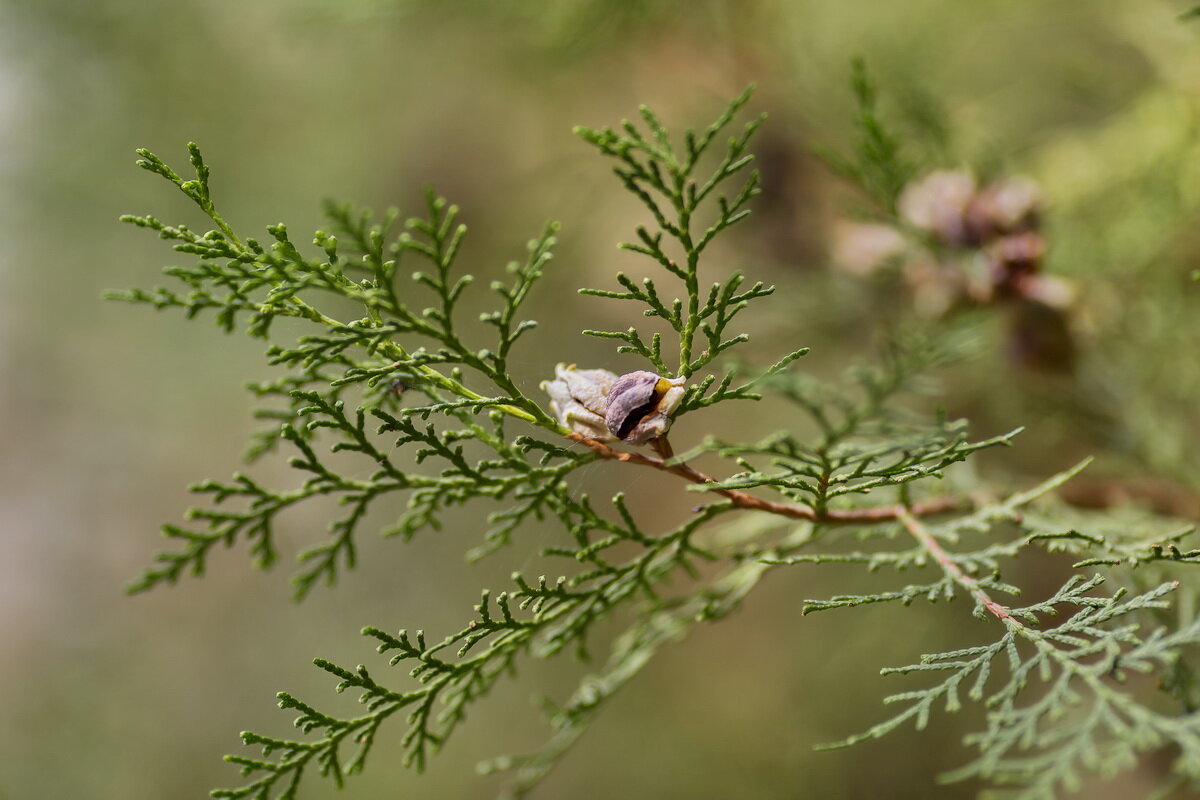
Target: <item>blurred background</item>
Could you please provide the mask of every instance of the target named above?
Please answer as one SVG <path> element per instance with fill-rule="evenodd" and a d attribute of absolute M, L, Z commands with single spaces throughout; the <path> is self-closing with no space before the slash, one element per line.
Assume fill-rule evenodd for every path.
<path fill-rule="evenodd" d="M 351 665 L 375 658 L 360 627 L 458 629 L 484 586 L 501 583 L 520 555 L 466 567 L 461 553 L 479 541 L 479 517 L 405 545 L 365 537 L 362 567 L 339 587 L 292 604 L 285 568 L 255 573 L 242 552 L 221 552 L 206 578 L 130 599 L 121 591 L 159 549 L 158 525 L 181 519 L 191 481 L 230 475 L 255 424 L 244 383 L 265 377 L 261 341 L 100 299 L 102 290 L 160 283 L 159 268 L 181 258 L 151 234 L 116 222 L 123 212 L 205 226 L 177 191 L 132 164 L 138 146 L 181 165 L 189 139 L 205 148 L 217 204 L 243 234 L 286 220 L 298 241 L 319 224 L 323 197 L 416 213 L 425 182 L 460 204 L 471 232 L 463 259 L 476 273 L 501 268 L 550 217 L 563 221 L 562 246 L 532 311 L 541 324 L 516 366 L 530 388 L 560 360 L 620 370 L 632 362 L 576 330 L 628 325 L 619 304 L 575 296 L 577 285 L 609 286 L 616 268 L 642 275 L 646 266 L 615 249 L 642 216 L 571 126 L 613 124 L 647 102 L 671 125 L 705 124 L 750 81 L 759 85 L 751 108 L 771 113 L 758 145 L 768 191 L 711 268 L 739 269 L 781 288 L 753 325 L 752 357 L 761 362 L 802 343 L 814 348 L 801 367 L 825 375 L 874 352 L 896 318 L 969 331 L 975 357 L 944 374 L 941 402 L 982 436 L 1029 424 L 1017 447 L 980 467 L 1012 485 L 1029 485 L 1091 453 L 1102 456 L 1080 494 L 1193 517 L 1200 376 L 1200 286 L 1188 278 L 1200 261 L 1200 28 L 1177 20 L 1186 3 L 1139 0 L 915 0 L 890 4 L 817 0 L 579 0 L 554 4 L 396 0 L 174 0 L 3 0 L 0 4 L 0 713 L 0 800 L 198 797 L 239 777 L 220 755 L 239 751 L 238 730 L 287 734 L 291 717 L 273 706 L 278 689 L 336 708 L 330 678 L 308 664 L 314 655 Z M 939 719 L 928 731 L 827 754 L 812 750 L 882 719 L 881 697 L 895 690 L 876 671 L 939 647 L 958 647 L 980 624 L 958 606 L 919 613 L 893 606 L 800 618 L 801 601 L 840 589 L 839 574 L 779 571 L 732 618 L 666 650 L 611 706 L 538 797 L 921 798 L 974 796 L 977 786 L 933 787 L 936 774 L 963 761 L 959 740 L 970 718 Z M 883 107 L 923 166 L 1032 177 L 1044 193 L 1045 270 L 1071 287 L 1071 369 L 1028 358 L 1011 311 L 984 304 L 929 320 L 895 272 L 846 269 L 836 256 L 855 195 L 817 158 L 813 148 L 848 149 L 853 130 L 850 60 L 861 55 L 879 81 Z M 586 667 L 565 660 L 531 666 L 482 705 L 423 777 L 403 771 L 393 755 L 399 728 L 382 737 L 367 771 L 343 793 L 348 797 L 490 797 L 496 785 L 473 771 L 479 758 L 534 748 L 547 733 L 532 696 L 566 697 Z M 318 509 L 290 517 L 282 538 L 295 551 L 323 535 Z M 1153 763 L 1089 797 L 1140 797 L 1159 772 Z M 787 420 L 729 413 L 710 422 L 729 438 Z M 596 496 L 645 479 L 599 465 L 584 478 Z M 296 479 L 270 458 L 253 473 L 282 487 Z M 692 416 L 676 435 L 678 449 L 706 433 Z M 519 551 L 556 535 L 550 528 L 526 531 Z M 332 797 L 333 787 L 311 778 L 303 797 Z"/>

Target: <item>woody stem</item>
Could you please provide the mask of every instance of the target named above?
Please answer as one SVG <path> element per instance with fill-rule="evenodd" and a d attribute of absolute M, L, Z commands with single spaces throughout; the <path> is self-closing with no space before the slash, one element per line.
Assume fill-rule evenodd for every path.
<path fill-rule="evenodd" d="M 1009 612 L 1009 608 L 994 600 L 979 583 L 975 578 L 968 574 L 951 555 L 946 552 L 937 539 L 916 517 L 912 510 L 901 509 L 898 518 L 908 532 L 934 559 L 947 576 L 970 594 L 979 605 L 998 619 L 1012 626 L 1025 627 Z"/>
<path fill-rule="evenodd" d="M 710 488 L 712 492 L 728 499 L 737 507 L 762 511 L 790 518 L 832 524 L 857 524 L 902 519 L 904 515 L 923 516 L 949 511 L 964 506 L 964 499 L 950 497 L 936 498 L 909 506 L 896 505 L 844 510 L 831 509 L 820 511 L 806 505 L 768 501 L 740 491 L 721 488 Z M 651 447 L 660 457 L 654 457 L 635 452 L 615 450 L 604 443 L 575 432 L 569 432 L 567 438 L 584 445 L 603 458 L 646 466 L 676 475 L 698 485 L 716 484 L 716 480 L 681 461 L 672 463 L 673 451 L 665 436 L 650 440 Z"/>

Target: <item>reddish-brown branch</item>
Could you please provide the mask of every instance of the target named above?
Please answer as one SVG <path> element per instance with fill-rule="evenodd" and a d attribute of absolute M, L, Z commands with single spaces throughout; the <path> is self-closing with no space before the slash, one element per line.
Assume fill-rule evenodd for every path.
<path fill-rule="evenodd" d="M 709 490 L 724 497 L 740 508 L 763 511 L 790 518 L 832 524 L 858 524 L 899 519 L 906 513 L 922 516 L 945 512 L 965 505 L 962 499 L 950 497 L 938 498 L 915 504 L 907 510 L 901 505 L 883 506 L 859 509 L 818 511 L 810 506 L 769 501 L 740 491 L 713 487 Z M 685 462 L 669 463 L 671 456 L 670 445 L 662 439 L 653 440 L 651 444 L 664 458 L 657 458 L 636 452 L 616 450 L 603 443 L 572 431 L 567 437 L 587 447 L 603 458 L 645 466 L 674 474 L 698 485 L 716 484 L 715 479 L 693 468 Z"/>
<path fill-rule="evenodd" d="M 905 528 L 930 555 L 934 558 L 945 574 L 969 592 L 983 608 L 1002 621 L 1022 624 L 1011 615 L 1008 607 L 997 602 L 988 595 L 975 578 L 967 574 L 955 560 L 947 553 L 933 534 L 917 519 L 912 511 L 902 509 L 898 518 Z"/>

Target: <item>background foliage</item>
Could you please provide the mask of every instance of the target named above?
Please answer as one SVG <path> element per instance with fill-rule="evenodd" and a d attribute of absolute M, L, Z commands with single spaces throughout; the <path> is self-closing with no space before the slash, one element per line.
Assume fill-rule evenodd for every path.
<path fill-rule="evenodd" d="M 620 367 L 606 342 L 556 332 L 629 326 L 619 304 L 571 297 L 575 285 L 604 286 L 634 259 L 611 248 L 641 217 L 569 131 L 573 124 L 605 125 L 646 101 L 671 120 L 700 121 L 752 79 L 761 85 L 753 107 L 773 112 L 759 146 L 766 183 L 760 213 L 720 255 L 781 288 L 769 314 L 752 324 L 764 364 L 787 343 L 816 345 L 805 371 L 836 375 L 846 358 L 877 346 L 880 319 L 895 308 L 887 289 L 827 270 L 830 226 L 846 212 L 845 186 L 810 153 L 817 144 L 844 150 L 853 131 L 847 57 L 865 54 L 922 164 L 968 163 L 1035 176 L 1050 195 L 1051 270 L 1082 285 L 1090 324 L 1089 357 L 1078 385 L 1015 370 L 1006 355 L 1003 318 L 975 314 L 973 339 L 983 355 L 942 375 L 943 403 L 985 437 L 1029 423 L 1020 445 L 980 464 L 991 476 L 1027 487 L 1096 453 L 1095 475 L 1137 479 L 1141 503 L 1190 516 L 1198 382 L 1196 292 L 1180 288 L 1197 261 L 1194 88 L 1200 68 L 1195 29 L 1177 23 L 1173 5 L 1126 2 L 958 3 L 931 0 L 893 9 L 814 2 L 730 4 L 626 3 L 619 14 L 598 3 L 534 18 L 520 8 L 470 3 L 457 13 L 419 2 L 188 4 L 11 2 L 0 8 L 0 96 L 5 252 L 0 258 L 0 329 L 3 540 L 0 683 L 5 686 L 0 796 L 183 796 L 230 781 L 230 732 L 244 728 L 287 734 L 289 721 L 266 701 L 282 682 L 298 696 L 327 696 L 328 678 L 305 663 L 317 651 L 344 665 L 361 662 L 360 623 L 402 618 L 428 630 L 456 630 L 481 585 L 499 585 L 524 564 L 500 559 L 465 570 L 459 539 L 427 536 L 402 549 L 367 540 L 358 578 L 299 607 L 278 575 L 248 572 L 239 558 L 216 554 L 207 581 L 131 602 L 117 591 L 142 566 L 160 520 L 177 518 L 189 480 L 233 472 L 232 456 L 256 427 L 236 386 L 259 376 L 260 343 L 234 336 L 212 347 L 213 332 L 95 301 L 111 285 L 145 285 L 146 266 L 162 262 L 160 243 L 112 223 L 118 214 L 146 207 L 167 220 L 185 217 L 185 198 L 165 199 L 127 162 L 138 144 L 165 154 L 196 138 L 220 170 L 224 213 L 249 231 L 286 219 L 298 231 L 318 227 L 321 194 L 418 213 L 426 180 L 464 207 L 474 259 L 517 253 L 551 213 L 565 223 L 558 261 L 531 314 L 543 323 L 513 368 L 528 394 L 556 360 Z M 810 747 L 868 727 L 880 719 L 878 667 L 960 645 L 963 610 L 939 605 L 919 616 L 881 604 L 845 621 L 830 613 L 796 619 L 803 601 L 842 591 L 842 580 L 814 571 L 773 576 L 730 624 L 700 629 L 686 644 L 668 649 L 589 734 L 590 758 L 569 760 L 545 788 L 551 796 L 577 792 L 789 797 L 802 782 L 817 797 L 925 796 L 933 775 L 962 762 L 952 754 L 970 719 L 938 719 L 926 735 L 818 755 Z M 536 746 L 543 732 L 530 693 L 569 694 L 576 671 L 539 664 L 501 691 L 421 779 L 380 758 L 355 790 L 477 794 L 477 758 Z M 620 489 L 646 509 L 640 473 L 591 467 L 584 486 L 594 496 Z M 747 416 L 733 404 L 710 424 L 749 439 L 773 429 L 786 409 Z M 288 519 L 284 558 L 322 539 L 325 514 Z M 1135 796 L 1158 778 L 1153 765 L 1103 789 L 1113 797 Z M 1037 583 L 1037 561 L 1017 576 Z M 693 498 L 661 509 L 668 520 Z M 526 534 L 548 544 L 550 528 Z"/>

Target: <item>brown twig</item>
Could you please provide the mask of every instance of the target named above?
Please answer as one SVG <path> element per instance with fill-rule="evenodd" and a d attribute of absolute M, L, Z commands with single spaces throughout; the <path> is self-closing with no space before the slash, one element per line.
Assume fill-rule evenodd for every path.
<path fill-rule="evenodd" d="M 923 516 L 949 511 L 966 505 L 962 498 L 947 497 L 937 498 L 913 505 L 907 509 L 901 505 L 882 506 L 858 509 L 818 511 L 810 506 L 768 501 L 740 491 L 713 487 L 709 490 L 724 497 L 740 508 L 763 511 L 790 518 L 832 524 L 858 524 L 900 519 L 903 514 Z M 716 480 L 683 462 L 669 463 L 673 453 L 665 437 L 653 440 L 649 443 L 662 458 L 656 458 L 636 452 L 617 450 L 603 443 L 571 431 L 566 437 L 587 447 L 605 459 L 642 465 L 674 474 L 698 485 L 715 484 Z"/>
<path fill-rule="evenodd" d="M 933 534 L 916 518 L 914 510 L 901 509 L 897 517 L 905 528 L 930 555 L 934 558 L 945 574 L 967 591 L 984 608 L 994 616 L 1002 621 L 1022 625 L 1013 617 L 1008 608 L 991 598 L 974 577 L 966 573 L 958 563 L 947 553 Z"/>

